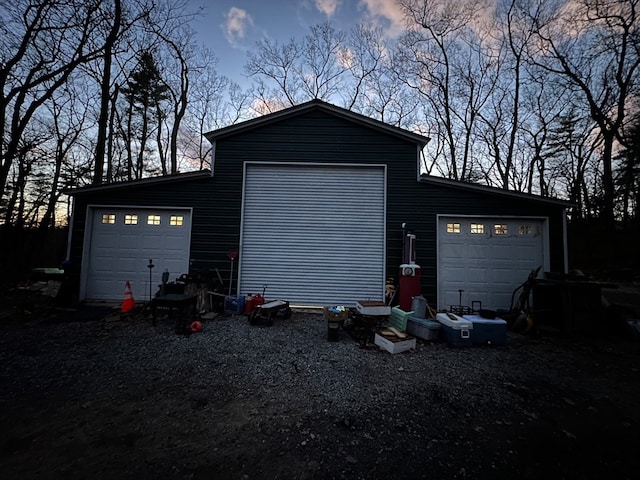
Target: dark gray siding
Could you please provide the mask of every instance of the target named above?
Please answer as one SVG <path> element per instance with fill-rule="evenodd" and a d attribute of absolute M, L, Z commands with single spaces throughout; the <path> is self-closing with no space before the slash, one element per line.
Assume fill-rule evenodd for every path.
<path fill-rule="evenodd" d="M 73 263 L 78 265 L 82 257 L 82 249 L 86 223 L 86 209 L 88 205 L 125 205 L 165 207 L 180 207 L 193 208 L 192 226 L 191 252 L 190 256 L 192 267 L 197 269 L 206 268 L 211 264 L 210 257 L 221 254 L 225 260 L 227 249 L 222 253 L 209 243 L 209 237 L 201 232 L 201 225 L 205 225 L 206 231 L 215 230 L 207 226 L 212 223 L 221 225 L 220 230 L 224 232 L 224 223 L 233 223 L 226 219 L 223 211 L 219 213 L 217 205 L 210 201 L 211 192 L 215 190 L 213 179 L 209 178 L 181 182 L 147 185 L 143 187 L 135 186 L 118 187 L 108 190 L 75 194 L 73 233 L 70 249 L 70 257 Z M 237 218 L 232 221 L 237 223 Z"/>
<path fill-rule="evenodd" d="M 387 164 L 387 273 L 395 277 L 401 260 L 402 223 L 406 222 L 415 207 L 417 188 L 417 170 L 418 152 L 416 144 L 394 136 L 387 135 L 321 111 L 309 113 L 227 139 L 220 140 L 216 147 L 215 179 L 225 186 L 230 209 L 240 215 L 240 195 L 234 196 L 233 191 L 241 192 L 243 161 L 378 164 Z"/>
<path fill-rule="evenodd" d="M 412 207 L 405 203 L 405 208 L 411 208 L 412 214 L 407 221 L 409 229 L 417 235 L 417 262 L 421 267 L 423 293 L 430 304 L 437 305 L 436 271 L 437 261 L 436 257 L 437 215 L 448 214 L 492 216 L 524 216 L 549 217 L 550 255 L 551 271 L 564 272 L 563 218 L 564 214 L 563 208 L 534 201 L 522 200 L 493 193 L 488 193 L 422 183 L 409 186 L 414 195 L 410 200 Z M 407 197 L 403 196 L 401 201 L 406 201 Z"/>
<path fill-rule="evenodd" d="M 430 303 L 436 303 L 436 214 L 513 215 L 550 216 L 551 264 L 553 270 L 563 270 L 562 231 L 562 208 L 548 206 L 532 201 L 523 201 L 492 194 L 417 182 L 417 147 L 414 142 L 349 121 L 343 117 L 321 109 L 308 111 L 299 115 L 218 139 L 212 178 L 138 186 L 95 192 L 77 193 L 71 250 L 71 260 L 80 263 L 87 204 L 103 204 L 193 207 L 193 217 L 190 262 L 191 272 L 218 269 L 226 281 L 229 269 L 228 251 L 239 248 L 244 161 L 387 164 L 387 274 L 396 278 L 401 261 L 402 223 L 406 222 L 418 237 L 417 262 L 422 266 L 422 288 Z"/>

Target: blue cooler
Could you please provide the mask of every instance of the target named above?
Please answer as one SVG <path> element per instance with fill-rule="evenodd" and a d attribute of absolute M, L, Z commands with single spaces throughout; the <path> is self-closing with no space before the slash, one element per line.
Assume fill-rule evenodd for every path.
<path fill-rule="evenodd" d="M 501 318 L 489 319 L 484 318 L 479 315 L 464 315 L 463 318 L 472 322 L 473 326 L 472 337 L 472 345 L 483 345 L 487 344 L 494 345 L 505 345 L 507 337 L 507 322 Z"/>
<path fill-rule="evenodd" d="M 438 313 L 435 318 L 441 325 L 442 336 L 449 345 L 457 347 L 468 347 L 472 346 L 472 337 L 473 323 L 469 320 L 457 315 L 449 313 Z"/>
<path fill-rule="evenodd" d="M 415 316 L 408 318 L 406 332 L 411 335 L 428 341 L 437 340 L 441 329 L 441 325 L 439 322 Z"/>
<path fill-rule="evenodd" d="M 238 296 L 232 295 L 225 297 L 224 308 L 224 313 L 231 315 L 239 315 L 244 312 L 245 302 L 245 296 Z"/>

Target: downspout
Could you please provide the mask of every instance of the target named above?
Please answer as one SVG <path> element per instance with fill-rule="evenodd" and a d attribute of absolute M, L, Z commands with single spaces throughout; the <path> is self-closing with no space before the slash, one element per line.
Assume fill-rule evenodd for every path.
<path fill-rule="evenodd" d="M 69 227 L 67 237 L 67 243 L 65 259 L 66 261 L 70 261 L 71 244 L 73 227 L 74 223 L 75 213 L 75 203 L 76 199 L 75 196 L 72 196 L 71 210 L 71 214 L 69 218 Z"/>
<path fill-rule="evenodd" d="M 71 210 L 68 220 L 68 224 L 67 241 L 65 259 L 61 268 L 64 270 L 63 280 L 66 285 L 61 288 L 68 292 L 69 292 L 70 297 L 63 300 L 68 303 L 75 304 L 79 298 L 79 292 L 80 286 L 79 281 L 80 277 L 79 274 L 81 265 L 75 264 L 71 258 L 71 247 L 72 243 L 74 222 L 75 219 L 76 197 L 72 195 Z"/>

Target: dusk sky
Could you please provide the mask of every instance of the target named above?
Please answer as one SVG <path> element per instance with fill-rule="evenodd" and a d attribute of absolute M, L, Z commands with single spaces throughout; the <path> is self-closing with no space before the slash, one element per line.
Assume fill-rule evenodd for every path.
<path fill-rule="evenodd" d="M 201 42 L 211 49 L 219 59 L 218 72 L 241 84 L 245 81 L 243 74 L 243 67 L 246 61 L 246 52 L 255 48 L 256 41 L 266 38 L 284 43 L 293 38 L 300 39 L 309 32 L 309 27 L 330 20 L 336 29 L 348 31 L 359 22 L 374 22 L 392 36 L 396 35 L 401 29 L 401 17 L 399 8 L 395 4 L 394 0 L 210 0 L 190 0 L 196 8 L 201 5 L 204 9 L 199 20 L 192 25 L 198 32 Z"/>

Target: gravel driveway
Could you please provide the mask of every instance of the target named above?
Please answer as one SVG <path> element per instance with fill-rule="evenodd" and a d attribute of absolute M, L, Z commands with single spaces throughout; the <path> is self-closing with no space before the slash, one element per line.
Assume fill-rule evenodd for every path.
<path fill-rule="evenodd" d="M 419 341 L 415 350 L 395 355 L 375 348 L 362 348 L 343 330 L 338 342 L 327 342 L 327 325 L 320 314 L 295 311 L 291 320 L 276 320 L 272 327 L 251 326 L 243 316 L 221 316 L 204 322 L 203 332 L 187 336 L 175 335 L 172 322 L 164 318 L 154 328 L 146 317 L 120 319 L 118 315 L 89 321 L 3 323 L 0 327 L 0 474 L 5 479 L 54 478 L 74 479 L 179 478 L 209 479 L 440 478 L 504 479 L 527 478 L 638 478 L 637 447 L 640 443 L 640 343 L 618 338 L 567 338 L 509 333 L 506 346 L 461 348 Z"/>

